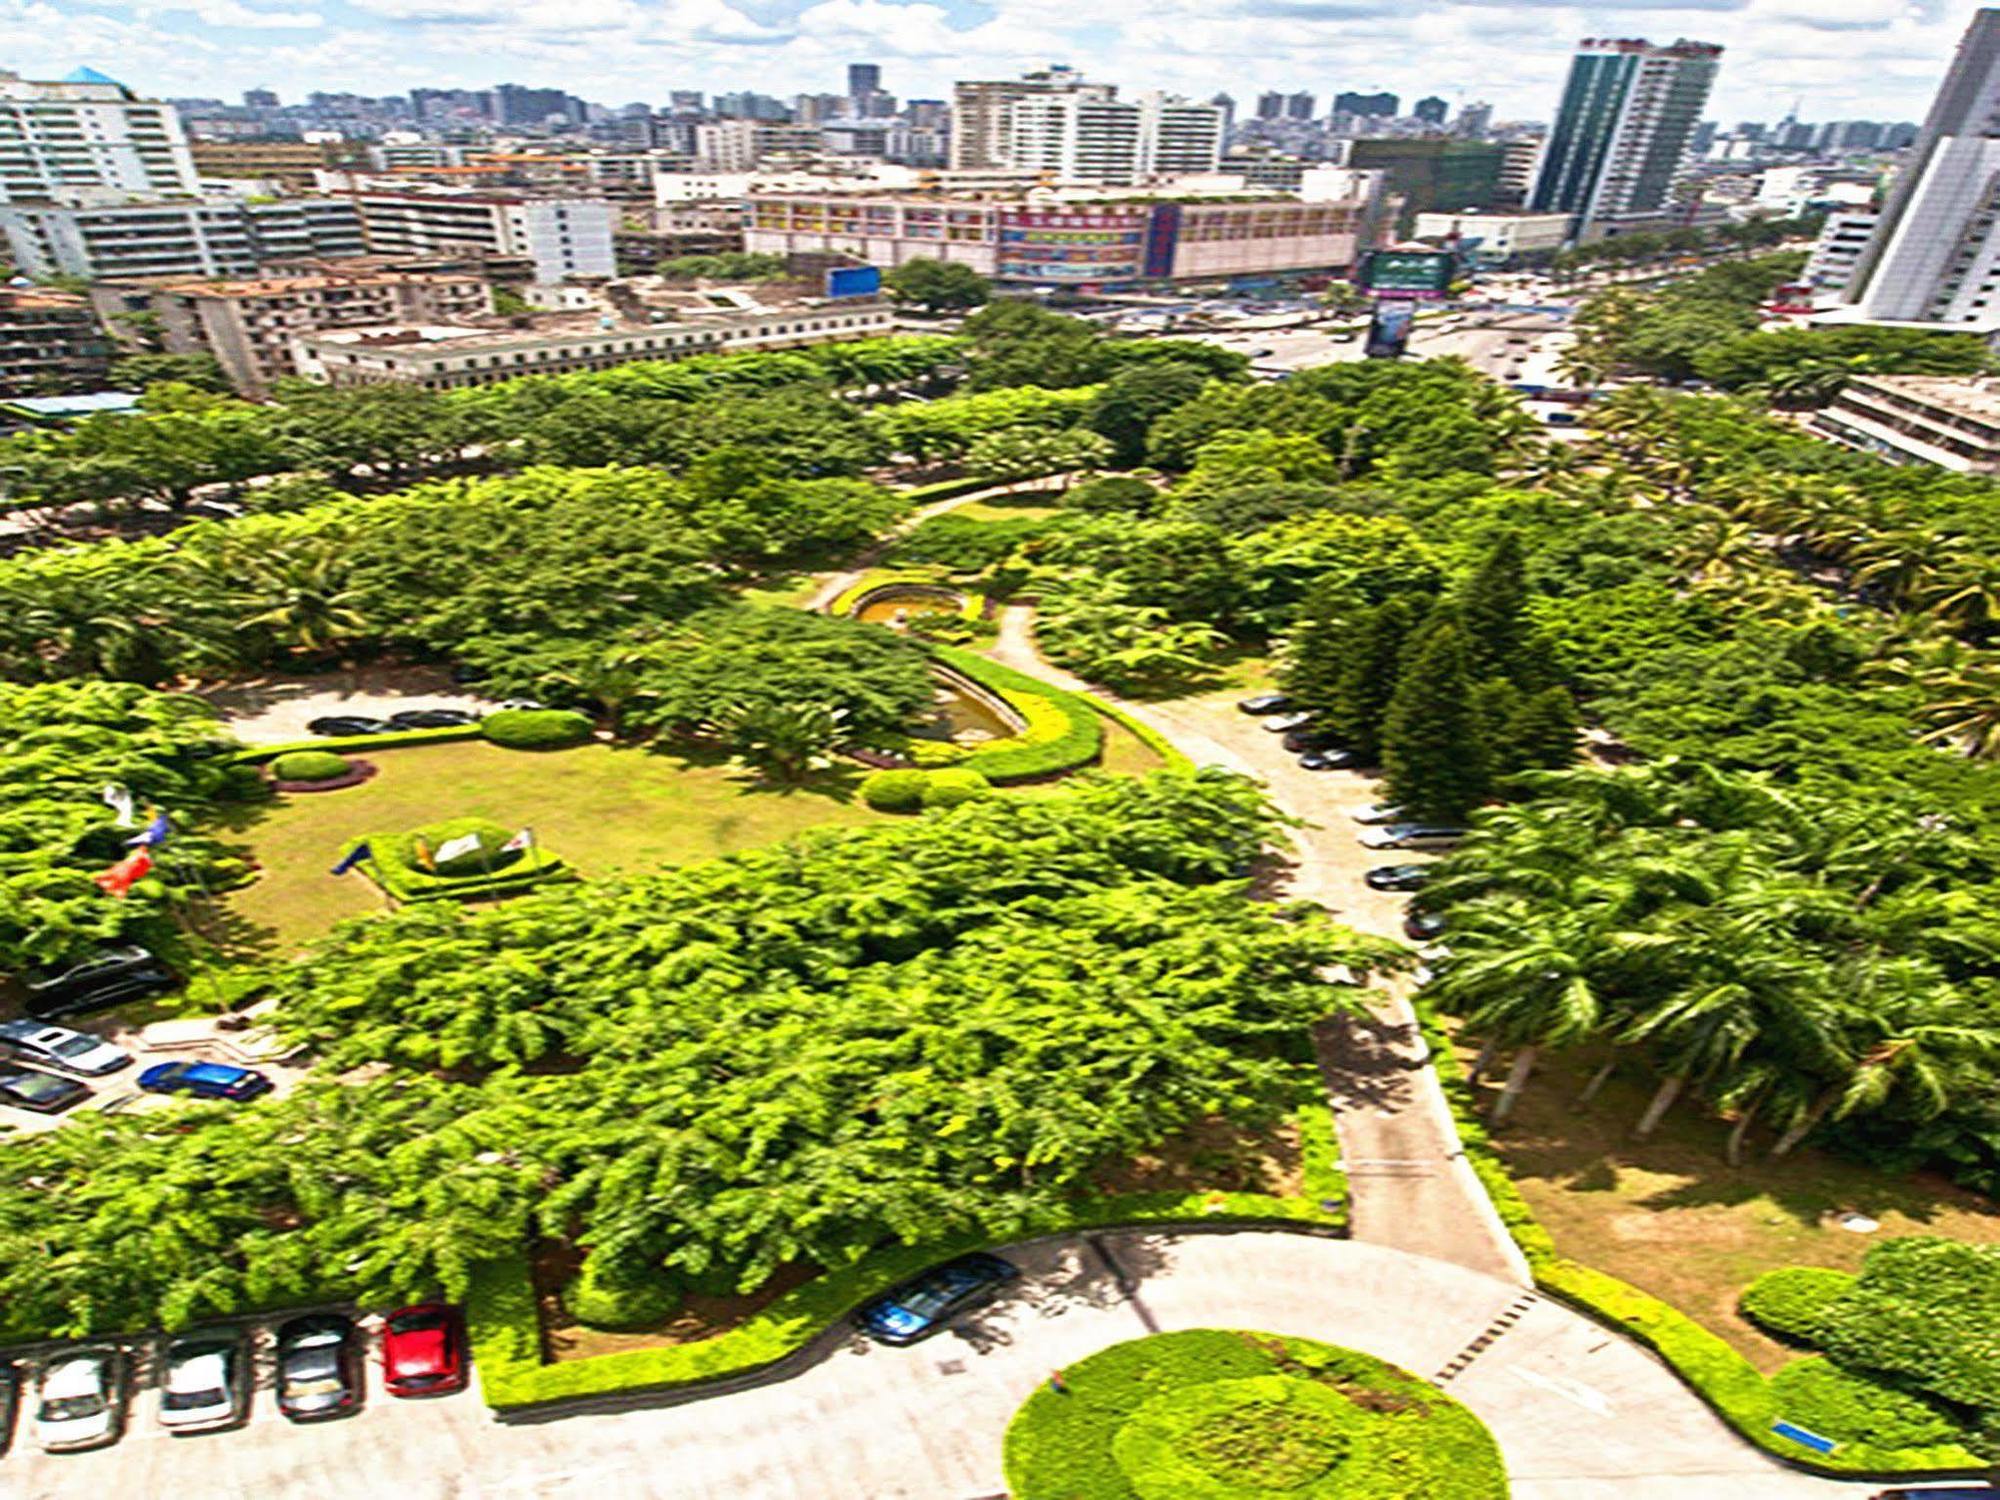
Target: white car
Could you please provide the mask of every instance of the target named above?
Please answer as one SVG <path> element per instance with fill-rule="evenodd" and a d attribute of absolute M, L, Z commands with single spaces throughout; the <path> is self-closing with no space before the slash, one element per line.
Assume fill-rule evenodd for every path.
<path fill-rule="evenodd" d="M 48 1452 L 67 1452 L 99 1447 L 116 1439 L 122 1426 L 122 1355 L 112 1348 L 84 1348 L 56 1357 L 41 1372 L 34 1421 L 37 1441 Z"/>
<path fill-rule="evenodd" d="M 176 1433 L 188 1433 L 228 1426 L 238 1418 L 241 1387 L 242 1345 L 223 1337 L 176 1339 L 169 1347 L 162 1362 L 160 1416 L 161 1425 Z"/>
<path fill-rule="evenodd" d="M 1362 845 L 1371 849 L 1386 850 L 1446 851 L 1457 847 L 1464 837 L 1467 830 L 1453 826 L 1409 823 L 1394 823 L 1370 828 L 1356 836 Z"/>
<path fill-rule="evenodd" d="M 111 1073 L 130 1065 L 133 1058 L 126 1052 L 92 1035 L 61 1026 L 29 1019 L 0 1022 L 0 1050 L 24 1060 L 63 1072 L 92 1077 Z"/>
<path fill-rule="evenodd" d="M 1403 810 L 1397 805 L 1379 802 L 1349 807 L 1346 811 L 1352 821 L 1365 825 L 1379 825 L 1395 823 L 1404 819 Z"/>

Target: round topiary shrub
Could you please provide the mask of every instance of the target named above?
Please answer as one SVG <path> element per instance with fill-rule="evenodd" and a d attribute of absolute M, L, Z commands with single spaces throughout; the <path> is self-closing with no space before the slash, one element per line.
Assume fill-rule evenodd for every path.
<path fill-rule="evenodd" d="M 1078 1500 L 1277 1500 L 1367 1500 L 1395 1496 L 1442 1500 L 1491 1500 L 1508 1492 L 1497 1444 L 1466 1408 L 1411 1374 L 1365 1354 L 1298 1338 L 1226 1330 L 1187 1330 L 1116 1344 L 1064 1369 L 1020 1408 L 1006 1433 L 1004 1463 L 1010 1491 L 1019 1496 L 1063 1496 Z"/>
<path fill-rule="evenodd" d="M 859 794 L 866 805 L 878 811 L 891 812 L 912 812 L 922 806 L 927 773 L 912 769 L 889 769 L 874 772 L 864 778 L 859 787 Z"/>
<path fill-rule="evenodd" d="M 1090 513 L 1111 514 L 1148 515 L 1160 505 L 1163 496 L 1157 488 L 1144 480 L 1125 476 L 1107 476 L 1086 482 L 1069 490 L 1063 498 L 1063 504 L 1069 508 Z"/>
<path fill-rule="evenodd" d="M 1848 1272 L 1814 1267 L 1789 1267 L 1768 1272 L 1758 1277 L 1739 1297 L 1739 1309 L 1753 1324 L 1783 1339 L 1808 1344 L 1819 1343 L 1825 1311 L 1852 1288 L 1856 1278 Z"/>
<path fill-rule="evenodd" d="M 563 1302 L 573 1317 L 589 1327 L 611 1330 L 625 1330 L 655 1326 L 670 1316 L 680 1304 L 682 1293 L 663 1270 L 642 1271 L 607 1260 L 601 1270 L 599 1257 L 591 1257 L 564 1291 Z"/>
<path fill-rule="evenodd" d="M 488 820 L 468 817 L 440 821 L 395 839 L 391 855 L 408 869 L 451 879 L 502 871 L 521 857 L 519 852 L 503 849 L 514 831 Z M 469 834 L 477 836 L 478 846 L 448 858 L 437 858 L 437 851 Z M 419 838 L 432 853 L 433 865 L 427 868 L 416 852 Z"/>
<path fill-rule="evenodd" d="M 487 715 L 480 723 L 481 734 L 489 741 L 509 748 L 530 749 L 551 749 L 571 746 L 590 739 L 594 731 L 593 722 L 583 714 L 561 709 L 501 709 Z"/>
<path fill-rule="evenodd" d="M 960 767 L 936 770 L 924 774 L 921 789 L 921 804 L 925 809 L 957 806 L 992 794 L 992 784 L 983 774 L 975 770 Z"/>
<path fill-rule="evenodd" d="M 271 774 L 278 781 L 309 782 L 332 780 L 347 775 L 351 768 L 348 760 L 337 753 L 321 750 L 300 750 L 277 756 L 270 764 Z"/>

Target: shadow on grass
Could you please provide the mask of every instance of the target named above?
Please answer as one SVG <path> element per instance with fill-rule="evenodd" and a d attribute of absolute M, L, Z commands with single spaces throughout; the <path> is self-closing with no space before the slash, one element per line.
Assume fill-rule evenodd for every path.
<path fill-rule="evenodd" d="M 860 783 L 870 771 L 866 768 L 843 763 L 816 772 L 797 782 L 778 779 L 738 763 L 734 754 L 720 747 L 695 741 L 663 738 L 646 743 L 648 753 L 666 760 L 678 770 L 704 769 L 730 771 L 727 779 L 739 796 L 814 797 L 847 806 L 857 800 Z"/>

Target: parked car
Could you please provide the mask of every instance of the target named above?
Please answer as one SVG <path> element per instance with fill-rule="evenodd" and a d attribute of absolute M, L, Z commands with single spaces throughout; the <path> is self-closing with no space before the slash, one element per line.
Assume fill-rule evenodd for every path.
<path fill-rule="evenodd" d="M 397 730 L 461 727 L 478 723 L 480 716 L 463 710 L 440 708 L 426 708 L 398 711 L 389 716 L 388 723 Z"/>
<path fill-rule="evenodd" d="M 11 1445 L 20 1403 L 22 1373 L 12 1362 L 0 1362 L 0 1454 L 4 1454 Z"/>
<path fill-rule="evenodd" d="M 69 1073 L 95 1077 L 114 1072 L 132 1064 L 130 1054 L 90 1034 L 34 1020 L 15 1019 L 0 1023 L 0 1051 L 40 1065 Z"/>
<path fill-rule="evenodd" d="M 1292 731 L 1284 735 L 1281 742 L 1284 749 L 1296 753 L 1339 748 L 1339 737 L 1331 730 L 1301 729 Z"/>
<path fill-rule="evenodd" d="M 1240 701 L 1237 705 L 1239 711 L 1252 716 L 1263 716 L 1283 712 L 1291 708 L 1293 700 L 1285 693 L 1272 692 L 1253 696 Z"/>
<path fill-rule="evenodd" d="M 1389 850 L 1442 851 L 1454 848 L 1465 838 L 1466 830 L 1454 826 L 1404 822 L 1366 829 L 1357 836 L 1360 843 L 1367 848 Z"/>
<path fill-rule="evenodd" d="M 1360 757 L 1350 749 L 1332 749 L 1311 751 L 1299 756 L 1297 762 L 1302 769 L 1316 771 L 1354 769 L 1360 766 Z"/>
<path fill-rule="evenodd" d="M 1375 890 L 1405 892 L 1419 890 L 1431 877 L 1433 866 L 1415 863 L 1377 867 L 1369 870 L 1364 877 L 1366 884 Z"/>
<path fill-rule="evenodd" d="M 953 1317 L 991 1299 L 1005 1285 L 1019 1277 L 1019 1268 L 996 1256 L 979 1251 L 942 1264 L 867 1303 L 854 1313 L 854 1321 L 869 1337 L 886 1344 L 907 1346 L 935 1332 Z"/>
<path fill-rule="evenodd" d="M 335 1314 L 312 1314 L 288 1321 L 276 1331 L 276 1398 L 282 1414 L 295 1421 L 309 1421 L 344 1415 L 359 1408 L 363 1386 L 357 1330 L 348 1318 Z"/>
<path fill-rule="evenodd" d="M 543 709 L 547 706 L 540 701 L 529 698 L 508 698 L 500 701 L 496 706 L 501 710 L 517 710 L 538 711 Z"/>
<path fill-rule="evenodd" d="M 193 1334 L 169 1342 L 161 1361 L 159 1422 L 174 1434 L 189 1434 L 231 1426 L 247 1413 L 249 1390 L 247 1351 L 240 1335 L 214 1332 Z"/>
<path fill-rule="evenodd" d="M 1315 716 L 1308 712 L 1293 711 L 1262 719 L 1261 726 L 1268 732 L 1280 735 L 1310 726 Z"/>
<path fill-rule="evenodd" d="M 1959 1482 L 1919 1486 L 1898 1486 L 1874 1492 L 1868 1500 L 2000 1500 L 2000 1487 L 1980 1481 L 1963 1481 Z"/>
<path fill-rule="evenodd" d="M 270 1078 L 259 1071 L 228 1064 L 200 1061 L 160 1063 L 146 1069 L 138 1079 L 139 1087 L 145 1091 L 165 1094 L 184 1093 L 200 1098 L 239 1101 L 253 1099 L 271 1091 L 274 1086 Z"/>
<path fill-rule="evenodd" d="M 400 1397 L 441 1395 L 463 1389 L 468 1381 L 465 1337 L 457 1311 L 446 1304 L 429 1303 L 409 1306 L 388 1315 L 382 1343 L 385 1385 L 390 1394 Z"/>
<path fill-rule="evenodd" d="M 1357 823 L 1365 825 L 1377 825 L 1397 823 L 1406 820 L 1403 809 L 1393 804 L 1379 802 L 1354 806 L 1347 809 L 1348 816 Z"/>
<path fill-rule="evenodd" d="M 306 727 L 313 735 L 340 737 L 392 733 L 397 726 L 384 719 L 355 715 L 333 715 L 320 717 L 309 721 Z"/>
<path fill-rule="evenodd" d="M 78 963 L 30 971 L 22 981 L 27 994 L 25 1009 L 32 1018 L 49 1020 L 108 1008 L 173 988 L 178 981 L 171 970 L 145 947 L 130 945 L 101 951 Z"/>
<path fill-rule="evenodd" d="M 92 1091 L 79 1081 L 9 1063 L 0 1065 L 0 1104 L 42 1113 L 54 1113 L 70 1107 L 90 1095 Z"/>
<path fill-rule="evenodd" d="M 124 1359 L 120 1350 L 106 1346 L 75 1348 L 51 1358 L 40 1374 L 34 1423 L 39 1446 L 50 1452 L 72 1452 L 101 1446 L 117 1439 L 123 1425 Z"/>
<path fill-rule="evenodd" d="M 1413 942 L 1427 943 L 1434 941 L 1444 933 L 1447 927 L 1446 918 L 1441 914 L 1412 909 L 1406 913 L 1403 923 L 1404 932 Z"/>

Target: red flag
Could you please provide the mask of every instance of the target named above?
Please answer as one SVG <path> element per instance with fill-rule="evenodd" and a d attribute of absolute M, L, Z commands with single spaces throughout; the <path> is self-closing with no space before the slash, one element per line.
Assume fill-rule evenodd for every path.
<path fill-rule="evenodd" d="M 92 878 L 93 882 L 107 894 L 123 898 L 132 885 L 150 873 L 153 863 L 149 850 L 142 847 Z"/>

